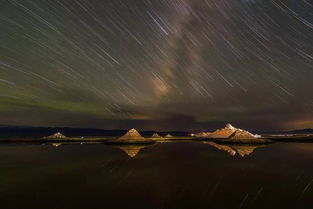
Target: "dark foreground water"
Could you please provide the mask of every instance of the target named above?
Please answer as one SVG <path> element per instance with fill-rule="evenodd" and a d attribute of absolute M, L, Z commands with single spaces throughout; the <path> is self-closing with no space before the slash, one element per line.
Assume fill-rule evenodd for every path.
<path fill-rule="evenodd" d="M 157 144 L 146 147 L 116 147 L 99 144 L 67 145 L 53 144 L 55 145 L 7 144 L 0 145 L 0 209 L 95 209 L 122 209 L 131 208 L 138 209 L 142 208 L 151 209 L 178 209 L 217 208 L 221 209 L 252 208 L 269 209 L 288 208 L 292 209 L 313 208 L 313 144 L 289 143 L 278 143 L 265 147 L 219 147 L 214 144 L 206 144 L 199 142 L 178 142 Z"/>

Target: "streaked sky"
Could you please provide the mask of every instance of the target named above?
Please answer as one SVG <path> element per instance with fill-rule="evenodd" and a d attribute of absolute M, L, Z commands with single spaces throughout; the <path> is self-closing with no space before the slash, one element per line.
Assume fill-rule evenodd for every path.
<path fill-rule="evenodd" d="M 230 122 L 237 126 L 253 130 L 284 130 L 306 128 L 313 128 L 313 3 L 308 0 L 108 0 L 54 0 L 50 1 L 34 0 L 3 0 L 0 7 L 0 124 L 9 125 L 92 127 L 109 129 L 134 127 L 143 130 L 210 130 Z"/>

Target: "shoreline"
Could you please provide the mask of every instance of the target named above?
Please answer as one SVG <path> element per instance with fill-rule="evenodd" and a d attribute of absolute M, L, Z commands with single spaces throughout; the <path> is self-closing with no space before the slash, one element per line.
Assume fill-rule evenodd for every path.
<path fill-rule="evenodd" d="M 162 142 L 168 142 L 191 141 L 199 142 L 204 141 L 210 141 L 215 142 L 221 144 L 268 144 L 278 142 L 291 142 L 295 143 L 299 142 L 304 143 L 313 143 L 313 136 L 307 137 L 270 137 L 262 138 L 254 140 L 240 140 L 236 141 L 232 140 L 211 138 L 206 138 L 184 137 L 162 138 L 161 139 L 151 138 L 144 138 L 147 140 L 142 141 L 138 140 L 134 141 L 131 140 L 127 141 L 117 141 L 117 137 L 109 137 L 81 138 L 71 137 L 60 139 L 33 138 L 20 138 L 0 139 L 0 144 L 19 143 L 72 143 L 70 142 L 77 143 L 92 143 L 115 144 L 123 144 L 127 145 L 132 144 L 152 144 Z"/>

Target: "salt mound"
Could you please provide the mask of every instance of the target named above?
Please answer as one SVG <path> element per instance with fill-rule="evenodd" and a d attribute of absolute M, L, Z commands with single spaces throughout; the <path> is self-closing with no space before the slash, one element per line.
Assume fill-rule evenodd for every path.
<path fill-rule="evenodd" d="M 65 136 L 59 132 L 56 133 L 50 136 L 46 137 L 48 139 L 63 139 L 67 137 Z"/>
<path fill-rule="evenodd" d="M 208 137 L 213 138 L 217 138 L 224 139 L 228 138 L 233 134 L 234 134 L 237 129 L 230 124 L 227 124 L 224 128 L 220 129 L 217 130 L 210 134 Z"/>
<path fill-rule="evenodd" d="M 155 138 L 162 138 L 159 134 L 155 133 L 150 137 Z"/>
<path fill-rule="evenodd" d="M 137 130 L 136 129 L 132 129 L 130 130 L 124 135 L 118 138 L 118 140 L 122 140 L 120 141 L 127 140 L 144 140 L 145 138 L 141 136 Z"/>

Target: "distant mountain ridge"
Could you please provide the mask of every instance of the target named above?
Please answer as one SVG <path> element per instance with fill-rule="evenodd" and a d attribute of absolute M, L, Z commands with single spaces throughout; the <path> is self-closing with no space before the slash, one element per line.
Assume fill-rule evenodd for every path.
<path fill-rule="evenodd" d="M 313 134 L 313 129 L 311 128 L 308 128 L 304 129 L 300 129 L 285 131 L 272 131 L 266 132 L 262 132 L 260 133 L 266 135 L 281 134 Z"/>
<path fill-rule="evenodd" d="M 289 131 L 286 133 L 295 134 L 313 134 L 313 129 L 309 128 L 305 129 L 300 129 Z"/>

